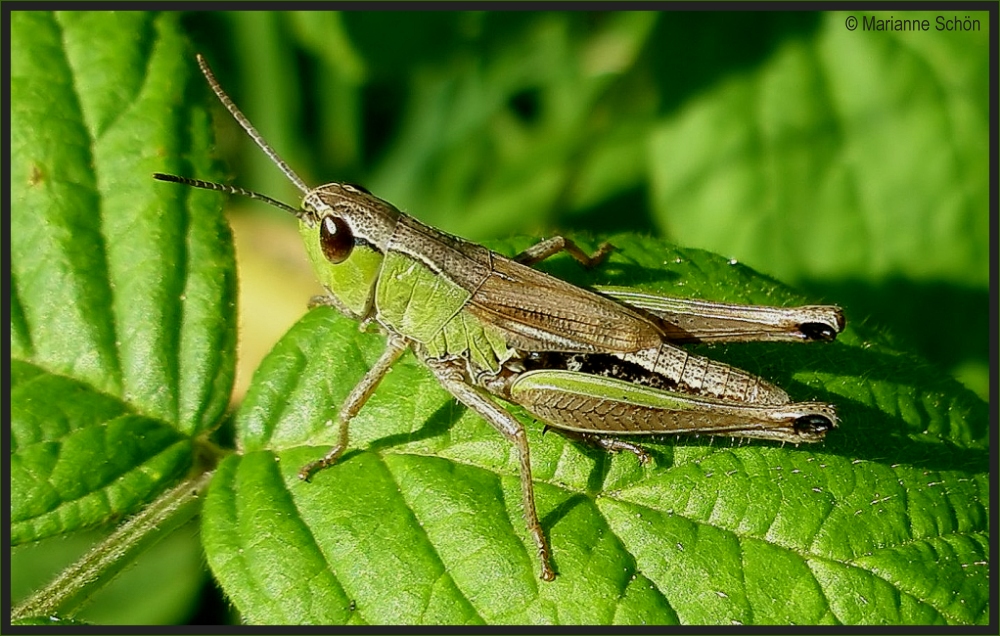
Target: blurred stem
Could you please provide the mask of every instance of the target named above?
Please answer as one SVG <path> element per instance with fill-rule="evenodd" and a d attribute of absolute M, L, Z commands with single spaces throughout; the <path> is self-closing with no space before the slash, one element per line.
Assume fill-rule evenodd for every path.
<path fill-rule="evenodd" d="M 128 520 L 45 587 L 31 596 L 12 611 L 11 622 L 38 616 L 69 615 L 135 560 L 137 556 L 195 516 L 200 509 L 201 499 L 215 471 L 206 471 L 186 479 Z"/>

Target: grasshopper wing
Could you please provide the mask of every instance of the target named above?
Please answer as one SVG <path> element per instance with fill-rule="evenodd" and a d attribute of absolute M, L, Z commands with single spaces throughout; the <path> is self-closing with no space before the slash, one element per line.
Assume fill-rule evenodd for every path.
<path fill-rule="evenodd" d="M 672 342 L 803 341 L 831 341 L 843 330 L 845 321 L 842 310 L 835 305 L 812 305 L 796 307 L 775 307 L 724 303 L 649 294 L 633 290 L 611 287 L 597 287 L 599 292 L 616 300 L 650 313 L 663 320 L 668 338 Z"/>
<path fill-rule="evenodd" d="M 632 352 L 659 346 L 664 340 L 664 334 L 657 319 L 605 297 L 581 288 L 493 253 L 492 273 L 483 280 L 470 299 L 468 309 L 482 320 L 499 328 L 505 333 L 511 346 L 526 351 L 556 351 L 589 353 Z"/>

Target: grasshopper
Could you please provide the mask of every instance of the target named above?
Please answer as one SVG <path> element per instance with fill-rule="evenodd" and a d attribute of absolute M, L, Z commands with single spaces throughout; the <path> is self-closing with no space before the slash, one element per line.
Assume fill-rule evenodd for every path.
<path fill-rule="evenodd" d="M 670 433 L 691 433 L 796 442 L 818 442 L 838 423 L 833 405 L 816 402 L 792 402 L 784 390 L 743 370 L 686 352 L 678 343 L 769 340 L 830 341 L 844 328 L 844 318 L 840 307 L 819 305 L 788 308 L 740 305 L 662 297 L 617 288 L 583 289 L 536 270 L 530 266 L 564 250 L 587 268 L 601 262 L 613 248 L 607 242 L 589 255 L 568 239 L 558 236 L 542 241 L 512 259 L 419 222 L 361 187 L 337 182 L 310 189 L 271 148 L 223 90 L 200 54 L 197 61 L 212 90 L 250 137 L 304 195 L 299 209 L 243 188 L 158 173 L 156 179 L 246 196 L 265 202 L 296 215 L 309 258 L 328 294 L 313 299 L 313 305 L 328 305 L 361 322 L 362 328 L 374 323 L 388 338 L 384 352 L 351 392 L 337 414 L 338 440 L 325 456 L 302 467 L 298 475 L 303 480 L 336 462 L 348 446 L 349 424 L 399 357 L 409 348 L 446 390 L 483 418 L 518 449 L 524 518 L 538 552 L 542 580 L 555 579 L 550 547 L 536 514 L 529 447 L 523 425 L 494 399 L 518 404 L 562 435 L 612 451 L 630 451 L 645 464 L 648 453 L 622 436 Z"/>

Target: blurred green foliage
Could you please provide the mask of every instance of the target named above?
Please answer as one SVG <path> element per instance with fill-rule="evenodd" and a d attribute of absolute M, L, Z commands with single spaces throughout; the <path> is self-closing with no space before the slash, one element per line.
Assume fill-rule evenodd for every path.
<path fill-rule="evenodd" d="M 274 147 L 311 185 L 333 180 L 357 182 L 426 222 L 475 241 L 524 233 L 638 231 L 730 256 L 845 308 L 849 319 L 885 327 L 904 347 L 919 351 L 985 398 L 988 394 L 988 33 L 875 33 L 845 28 L 847 13 L 601 12 L 260 12 L 190 13 L 185 24 L 230 94 Z M 240 184 L 294 201 L 299 195 L 227 117 L 220 117 L 224 152 Z"/>

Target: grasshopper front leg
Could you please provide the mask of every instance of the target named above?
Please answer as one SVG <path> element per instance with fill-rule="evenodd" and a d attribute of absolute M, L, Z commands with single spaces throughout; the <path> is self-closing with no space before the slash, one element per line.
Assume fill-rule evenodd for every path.
<path fill-rule="evenodd" d="M 517 448 L 520 461 L 520 477 L 525 521 L 529 532 L 532 536 L 536 545 L 541 567 L 541 579 L 552 582 L 556 575 L 551 563 L 551 551 L 537 516 L 531 471 L 529 446 L 523 425 L 508 412 L 465 381 L 460 367 L 446 361 L 426 360 L 427 364 L 440 383 L 457 399 L 481 416 Z"/>
<path fill-rule="evenodd" d="M 335 463 L 347 447 L 348 443 L 350 421 L 357 414 L 374 392 L 378 385 L 408 346 L 404 340 L 390 337 L 386 347 L 378 360 L 351 392 L 338 413 L 337 421 L 339 426 L 337 443 L 324 457 L 303 466 L 299 472 L 299 478 L 307 482 L 314 473 Z"/>

